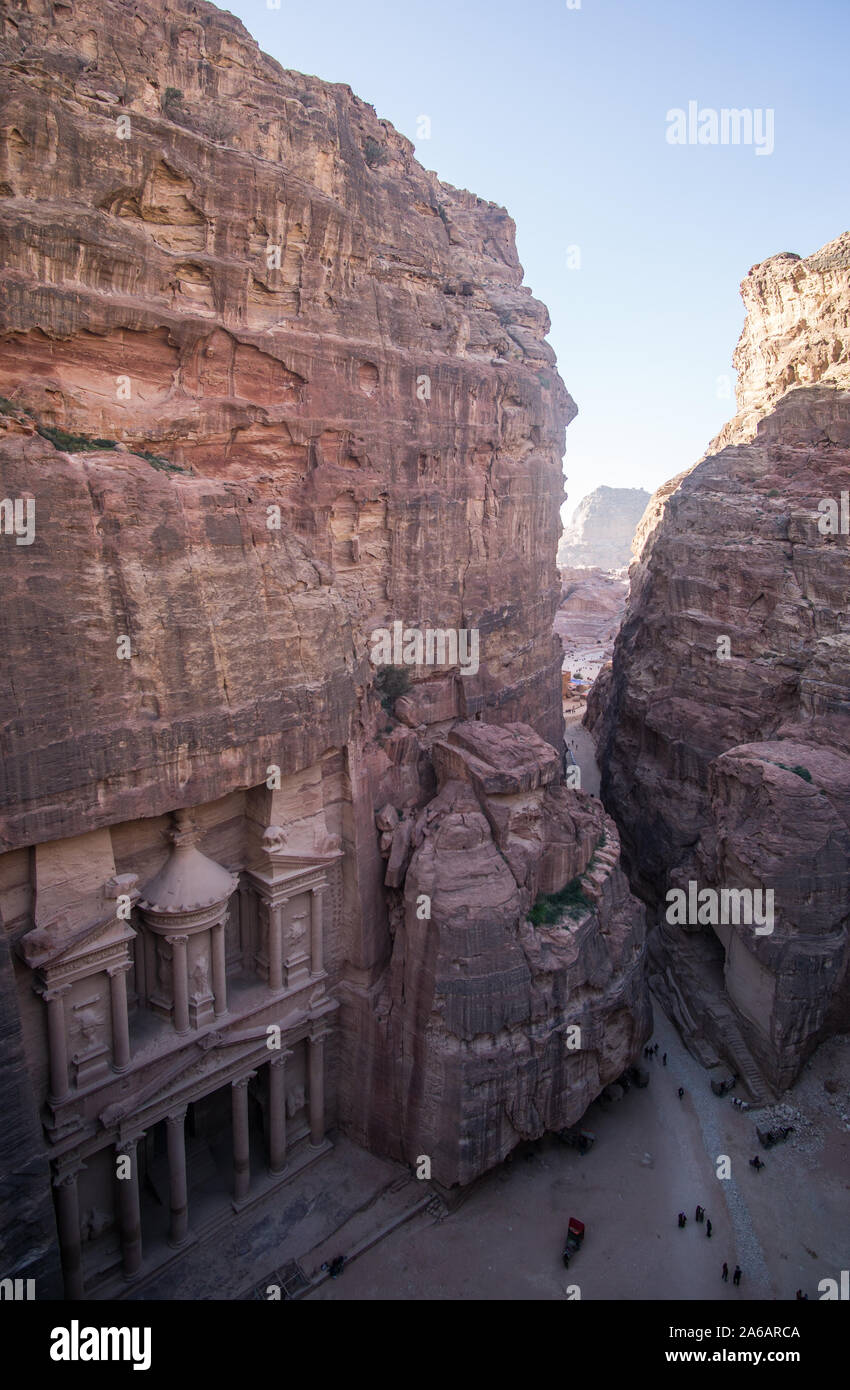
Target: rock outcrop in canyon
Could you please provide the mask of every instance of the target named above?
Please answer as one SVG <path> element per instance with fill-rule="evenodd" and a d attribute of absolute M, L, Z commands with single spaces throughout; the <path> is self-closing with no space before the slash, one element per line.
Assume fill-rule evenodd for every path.
<path fill-rule="evenodd" d="M 347 88 L 287 71 L 263 54 L 236 19 L 199 0 L 29 0 L 3 12 L 0 134 L 2 602 L 0 917 L 4 1111 L 0 1180 L 16 1234 L 3 1270 L 50 1278 L 56 1261 L 47 1167 L 54 1185 L 66 1291 L 100 1287 L 118 1258 L 132 1274 L 141 1259 L 132 1193 L 115 1209 L 112 1154 L 131 1148 L 156 1179 L 167 1131 L 174 1244 L 186 1237 L 182 1117 L 196 1146 L 232 1110 L 236 1203 L 248 1190 L 248 1131 L 261 1115 L 273 1175 L 299 1139 L 320 1154 L 327 1124 L 392 1157 L 430 1156 L 439 1182 L 468 1182 L 525 1138 L 570 1123 L 636 1056 L 650 1026 L 640 963 L 644 918 L 618 867 L 618 834 L 595 801 L 562 785 L 561 652 L 553 631 L 564 428 L 576 410 L 555 370 L 546 310 L 523 284 L 511 219 L 502 208 L 444 184 L 415 161 L 411 144 Z M 478 634 L 477 665 L 372 665 L 374 632 L 396 628 Z M 264 1050 L 273 1024 L 285 1039 L 279 1060 Z"/>
<path fill-rule="evenodd" d="M 603 800 L 620 827 L 632 881 L 650 908 L 653 981 L 699 1056 L 709 1063 L 720 1054 L 742 1071 L 751 1090 L 761 1089 L 753 1057 L 770 1086 L 787 1088 L 818 1041 L 850 1026 L 850 399 L 847 376 L 850 237 L 846 234 L 809 259 L 777 256 L 752 270 L 742 286 L 749 316 L 737 352 L 739 414 L 699 464 L 656 493 L 642 523 L 628 606 L 612 661 L 590 694 L 589 721 L 598 741 Z M 758 927 L 730 906 L 726 921 L 712 920 L 710 896 L 703 916 L 678 924 L 668 920 L 669 892 L 737 889 L 773 895 L 772 921 Z"/>

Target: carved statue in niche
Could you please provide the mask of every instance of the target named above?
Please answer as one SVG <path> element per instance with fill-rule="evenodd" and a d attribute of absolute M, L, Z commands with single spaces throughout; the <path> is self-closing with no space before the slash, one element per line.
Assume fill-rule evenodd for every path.
<path fill-rule="evenodd" d="M 193 969 L 191 978 L 194 986 L 193 999 L 198 1000 L 205 999 L 209 992 L 208 986 L 209 978 L 208 968 L 206 960 L 202 957 L 197 960 Z"/>
<path fill-rule="evenodd" d="M 306 935 L 308 916 L 306 910 L 292 915 L 289 933 L 289 938 L 291 946 L 296 946 L 301 944 Z"/>
<path fill-rule="evenodd" d="M 163 942 L 157 941 L 156 949 L 157 963 L 157 980 L 160 991 L 166 997 L 170 996 L 172 981 L 172 964 L 169 950 Z"/>
<path fill-rule="evenodd" d="M 92 1207 L 85 1212 L 81 1223 L 81 1236 L 83 1241 L 87 1242 L 96 1239 L 113 1224 L 109 1215 Z"/>
<path fill-rule="evenodd" d="M 99 996 L 75 1007 L 72 1028 L 73 1035 L 79 1040 L 79 1049 L 81 1053 L 88 1051 L 97 1043 L 99 1032 L 104 1020 L 103 1011 L 96 1007 L 99 1002 Z"/>
<path fill-rule="evenodd" d="M 304 1086 L 297 1086 L 288 1092 L 286 1098 L 286 1108 L 287 1116 L 291 1118 L 303 1108 L 306 1102 L 305 1090 Z"/>

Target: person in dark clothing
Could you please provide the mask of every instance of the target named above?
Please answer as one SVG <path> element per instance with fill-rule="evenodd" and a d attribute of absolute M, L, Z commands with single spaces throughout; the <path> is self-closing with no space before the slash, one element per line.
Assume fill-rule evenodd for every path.
<path fill-rule="evenodd" d="M 696 1222 L 702 1222 L 704 1218 L 705 1214 L 704 1208 L 698 1204 L 696 1208 L 695 1217 Z"/>
<path fill-rule="evenodd" d="M 678 1096 L 680 1100 L 683 1098 L 684 1094 L 684 1090 L 681 1086 L 678 1089 Z"/>
<path fill-rule="evenodd" d="M 685 1228 L 687 1218 L 684 1212 L 680 1212 L 678 1215 L 678 1224 L 679 1228 Z"/>
<path fill-rule="evenodd" d="M 656 1056 L 657 1056 L 659 1049 L 659 1044 L 654 1045 L 654 1052 Z"/>
<path fill-rule="evenodd" d="M 709 1239 L 712 1234 L 712 1224 L 710 1219 L 707 1219 L 706 1224 L 706 1234 Z"/>
<path fill-rule="evenodd" d="M 742 1272 L 740 1266 L 736 1265 L 735 1270 L 733 1276 L 733 1283 L 735 1286 L 739 1286 L 741 1281 Z"/>
<path fill-rule="evenodd" d="M 664 1066 L 668 1065 L 667 1064 L 667 1056 L 666 1052 L 665 1052 L 662 1057 L 662 1061 Z"/>
<path fill-rule="evenodd" d="M 728 1280 L 728 1266 L 727 1262 L 724 1262 L 722 1268 L 722 1280 L 727 1283 Z"/>

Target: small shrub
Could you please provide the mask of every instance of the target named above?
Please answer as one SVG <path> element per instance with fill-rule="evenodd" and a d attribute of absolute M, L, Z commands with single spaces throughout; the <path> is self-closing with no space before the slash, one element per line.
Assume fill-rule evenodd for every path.
<path fill-rule="evenodd" d="M 377 140 L 372 137 L 367 137 L 363 149 L 365 160 L 370 168 L 374 168 L 386 164 L 390 158 Z"/>
<path fill-rule="evenodd" d="M 406 667 L 382 666 L 378 670 L 375 680 L 375 687 L 379 695 L 382 707 L 388 715 L 392 715 L 395 700 L 408 691 L 410 683 L 410 674 Z"/>
<path fill-rule="evenodd" d="M 449 225 L 449 219 L 445 205 L 441 203 L 438 203 L 437 208 L 438 213 L 447 229 Z"/>
<path fill-rule="evenodd" d="M 58 449 L 68 453 L 93 452 L 103 450 L 111 450 L 116 448 L 116 441 L 67 432 L 63 429 L 39 424 L 37 427 L 38 433 L 48 440 Z"/>
<path fill-rule="evenodd" d="M 163 457 L 144 450 L 133 450 L 135 456 L 143 459 L 150 463 L 153 468 L 163 471 L 182 473 L 187 473 L 189 470 L 173 463 Z"/>
<path fill-rule="evenodd" d="M 575 878 L 556 894 L 540 895 L 528 914 L 529 920 L 535 925 L 548 925 L 556 922 L 566 913 L 570 915 L 581 915 L 581 911 L 591 906 L 581 886 L 581 878 Z"/>
<path fill-rule="evenodd" d="M 790 771 L 810 783 L 813 781 L 812 776 L 808 769 L 800 765 L 790 766 L 779 762 L 775 764 L 784 770 Z"/>
<path fill-rule="evenodd" d="M 164 107 L 170 104 L 178 103 L 183 101 L 184 94 L 182 90 L 169 86 L 165 90 L 162 100 L 162 106 Z"/>

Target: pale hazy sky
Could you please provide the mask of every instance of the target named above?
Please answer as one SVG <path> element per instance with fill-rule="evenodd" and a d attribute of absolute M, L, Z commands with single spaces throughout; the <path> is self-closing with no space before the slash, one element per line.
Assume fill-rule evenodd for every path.
<path fill-rule="evenodd" d="M 572 9 L 565 0 L 430 0 L 423 4 L 401 0 L 282 0 L 277 10 L 263 0 L 233 0 L 228 7 L 281 65 L 345 83 L 414 142 L 419 160 L 443 179 L 506 206 L 513 217 L 527 285 L 548 305 L 559 370 L 580 411 L 567 433 L 568 512 L 596 485 L 655 487 L 696 460 L 734 407 L 718 377 L 735 387 L 730 358 L 744 319 L 737 286 L 752 264 L 783 250 L 807 255 L 850 227 L 848 80 L 850 0 L 582 0 Z M 773 111 L 773 153 L 758 155 L 754 145 L 671 145 L 666 114 L 693 101 L 702 108 Z M 419 116 L 430 116 L 431 139 L 416 139 Z M 580 269 L 568 268 L 569 247 L 579 247 Z"/>

